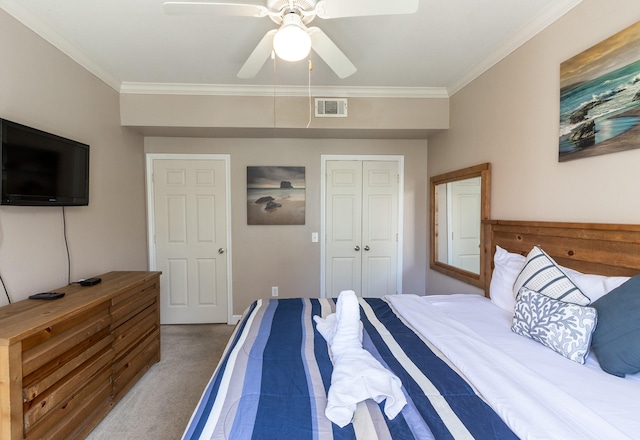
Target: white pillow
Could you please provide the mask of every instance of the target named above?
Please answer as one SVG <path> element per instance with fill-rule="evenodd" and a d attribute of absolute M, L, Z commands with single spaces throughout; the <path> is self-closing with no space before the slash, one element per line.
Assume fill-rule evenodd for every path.
<path fill-rule="evenodd" d="M 515 297 L 512 290 L 516 279 L 525 264 L 526 258 L 519 254 L 509 252 L 497 245 L 494 257 L 494 267 L 490 284 L 490 299 L 492 303 L 501 308 L 508 311 L 513 312 L 515 304 Z"/>
<path fill-rule="evenodd" d="M 621 285 L 630 279 L 629 277 L 616 276 L 610 277 L 599 275 L 582 273 L 572 269 L 561 266 L 560 267 L 566 274 L 591 301 L 591 304 L 615 288 Z"/>
<path fill-rule="evenodd" d="M 548 255 L 538 246 L 534 246 L 527 256 L 525 264 L 520 274 L 518 275 L 513 287 L 514 294 L 517 295 L 521 288 L 525 287 L 554 299 L 566 302 L 585 306 L 590 304 L 590 298 L 583 294 L 579 288 L 562 270 L 552 258 Z"/>

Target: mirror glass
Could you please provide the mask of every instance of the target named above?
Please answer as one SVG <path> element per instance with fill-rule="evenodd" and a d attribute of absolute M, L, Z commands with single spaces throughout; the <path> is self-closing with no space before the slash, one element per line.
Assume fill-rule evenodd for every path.
<path fill-rule="evenodd" d="M 486 163 L 437 176 L 431 178 L 431 268 L 463 281 L 482 287 L 484 267 L 483 254 L 483 236 L 482 219 L 489 219 L 490 164 Z"/>
<path fill-rule="evenodd" d="M 481 226 L 480 199 L 481 181 L 480 176 L 441 184 L 436 186 L 436 209 L 437 261 L 451 265 L 478 274 L 480 273 L 480 234 Z"/>

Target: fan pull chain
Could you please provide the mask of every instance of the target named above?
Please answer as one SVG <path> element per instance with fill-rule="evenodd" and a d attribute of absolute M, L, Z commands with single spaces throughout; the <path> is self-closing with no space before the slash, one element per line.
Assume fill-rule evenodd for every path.
<path fill-rule="evenodd" d="M 311 59 L 309 57 L 308 64 L 308 96 L 309 112 L 309 116 L 308 123 L 306 127 L 307 128 L 309 128 L 311 124 L 312 120 L 312 109 L 311 88 L 311 73 L 313 69 L 313 67 Z"/>
<path fill-rule="evenodd" d="M 272 50 L 271 55 L 271 57 L 273 61 L 273 128 L 276 129 L 276 58 L 274 50 Z"/>

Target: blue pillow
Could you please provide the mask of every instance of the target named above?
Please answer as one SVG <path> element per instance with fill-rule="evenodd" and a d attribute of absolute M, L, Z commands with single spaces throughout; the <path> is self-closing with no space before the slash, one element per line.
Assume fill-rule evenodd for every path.
<path fill-rule="evenodd" d="M 634 374 L 640 372 L 640 275 L 636 275 L 590 305 L 598 311 L 598 322 L 592 338 L 592 349 L 597 357 L 601 367 L 606 372 L 616 376 L 623 377 L 627 374 Z"/>

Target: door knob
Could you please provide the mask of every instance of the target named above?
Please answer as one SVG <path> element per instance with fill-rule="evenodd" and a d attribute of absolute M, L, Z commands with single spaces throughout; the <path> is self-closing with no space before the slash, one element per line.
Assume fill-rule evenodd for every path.
<path fill-rule="evenodd" d="M 360 249 L 360 247 L 356 245 L 354 249 L 355 251 L 359 251 Z"/>
<path fill-rule="evenodd" d="M 226 251 L 222 248 L 219 248 L 218 251 L 219 254 L 222 254 Z"/>
<path fill-rule="evenodd" d="M 365 251 L 369 251 L 370 249 L 370 248 L 367 244 L 364 248 Z"/>

